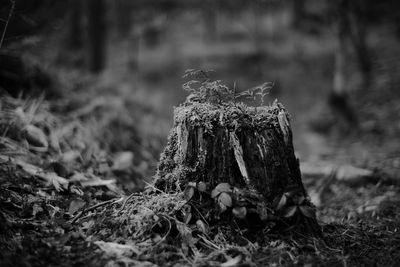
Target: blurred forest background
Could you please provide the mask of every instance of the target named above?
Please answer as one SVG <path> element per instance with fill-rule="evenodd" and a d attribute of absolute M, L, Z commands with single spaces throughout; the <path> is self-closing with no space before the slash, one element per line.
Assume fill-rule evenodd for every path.
<path fill-rule="evenodd" d="M 13 97 L 45 94 L 56 109 L 69 98 L 68 109 L 90 103 L 95 106 L 104 102 L 126 107 L 120 120 L 127 118 L 130 129 L 145 138 L 144 143 L 152 151 L 146 158 L 156 160 L 172 124 L 172 107 L 185 100 L 186 94 L 181 88 L 183 71 L 188 68 L 215 70 L 214 76 L 241 91 L 267 81 L 275 82 L 275 86 L 269 96 L 270 103 L 276 98 L 286 105 L 293 117 L 296 150 L 301 160 L 333 159 L 340 162 L 353 162 L 363 167 L 384 169 L 394 175 L 400 166 L 398 145 L 393 145 L 400 130 L 399 113 L 399 76 L 400 6 L 396 0 L 374 1 L 346 1 L 295 0 L 291 1 L 263 0 L 246 1 L 236 0 L 168 0 L 134 1 L 81 0 L 58 1 L 43 0 L 21 1 L 1 0 L 0 15 L 3 33 L 0 55 L 0 89 Z M 110 132 L 106 135 L 118 143 L 114 150 L 133 150 L 132 134 L 121 129 L 117 132 Z"/>
<path fill-rule="evenodd" d="M 299 159 L 304 183 L 313 202 L 317 207 L 317 217 L 323 226 L 324 242 L 321 246 L 314 243 L 301 247 L 295 243 L 267 240 L 246 257 L 254 265 L 265 266 L 266 261 L 275 266 L 311 263 L 321 264 L 379 266 L 397 266 L 400 261 L 399 247 L 400 211 L 400 141 L 400 2 L 394 0 L 110 0 L 0 0 L 0 266 L 69 266 L 73 265 L 100 266 L 99 250 L 93 243 L 104 240 L 125 244 L 130 228 L 120 215 L 132 192 L 141 191 L 154 175 L 159 157 L 173 123 L 173 107 L 183 102 L 188 94 L 181 88 L 185 81 L 182 77 L 186 69 L 214 70 L 211 79 L 221 79 L 224 83 L 240 92 L 267 82 L 274 82 L 274 87 L 265 100 L 270 104 L 277 98 L 291 114 L 295 152 Z M 156 245 L 150 254 L 139 253 L 135 259 L 150 261 L 164 267 L 170 259 L 169 253 L 159 253 Z M 203 261 L 206 267 L 213 259 L 216 266 L 232 258 L 204 251 L 189 260 Z M 152 248 L 155 238 L 152 231 L 147 231 L 146 244 Z M 119 199 L 126 199 L 120 210 L 114 214 Z M 187 257 L 181 253 L 176 262 L 189 262 Z M 243 252 L 247 249 L 234 243 Z"/>

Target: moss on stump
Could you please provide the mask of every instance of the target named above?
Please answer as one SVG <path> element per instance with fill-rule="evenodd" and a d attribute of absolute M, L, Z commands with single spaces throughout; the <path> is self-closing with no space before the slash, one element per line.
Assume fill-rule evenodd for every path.
<path fill-rule="evenodd" d="M 283 221 L 285 225 L 292 224 L 308 224 L 312 232 L 319 232 L 315 217 L 315 209 L 308 198 L 302 182 L 298 161 L 295 157 L 292 140 L 292 134 L 289 122 L 289 115 L 281 104 L 275 101 L 271 106 L 251 107 L 241 103 L 223 103 L 193 102 L 187 101 L 174 109 L 174 124 L 168 139 L 168 143 L 161 156 L 156 176 L 155 185 L 158 189 L 168 192 L 186 190 L 187 199 L 197 198 L 193 203 L 206 202 L 210 199 L 218 204 L 214 216 L 207 212 L 208 220 L 212 221 L 211 217 L 218 218 L 231 209 L 231 215 L 239 219 L 248 219 L 252 211 L 260 221 L 277 220 Z"/>

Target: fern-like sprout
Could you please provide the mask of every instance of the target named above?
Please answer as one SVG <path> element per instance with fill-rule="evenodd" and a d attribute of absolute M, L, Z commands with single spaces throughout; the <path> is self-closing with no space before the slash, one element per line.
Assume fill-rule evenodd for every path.
<path fill-rule="evenodd" d="M 183 84 L 183 89 L 191 94 L 188 99 L 192 101 L 216 103 L 220 104 L 225 103 L 227 104 L 235 102 L 235 100 L 243 97 L 245 98 L 249 98 L 255 101 L 260 100 L 260 105 L 264 105 L 264 98 L 270 91 L 274 84 L 273 82 L 267 82 L 249 89 L 236 95 L 236 86 L 230 88 L 224 84 L 221 80 L 216 80 L 212 81 L 209 74 L 215 71 L 211 70 L 204 71 L 204 70 L 187 69 L 182 77 L 192 79 Z"/>

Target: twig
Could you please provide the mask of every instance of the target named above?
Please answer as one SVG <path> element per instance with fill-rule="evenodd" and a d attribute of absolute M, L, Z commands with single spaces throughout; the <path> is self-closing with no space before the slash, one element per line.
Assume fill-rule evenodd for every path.
<path fill-rule="evenodd" d="M 208 222 L 207 221 L 200 211 L 193 205 L 192 206 L 195 210 L 201 217 L 208 226 L 209 226 Z M 188 202 L 185 204 L 188 204 L 189 200 Z"/>
<path fill-rule="evenodd" d="M 111 199 L 97 204 L 84 210 L 80 212 L 71 220 L 71 224 L 75 223 L 78 219 L 82 217 L 83 215 L 84 214 L 88 212 L 96 209 L 97 208 L 110 204 L 114 204 L 119 202 L 123 200 L 123 197 L 122 197 L 118 199 Z"/>
<path fill-rule="evenodd" d="M 161 216 L 165 217 L 165 218 L 168 223 L 168 229 L 167 233 L 163 236 L 161 240 L 159 240 L 155 245 L 154 243 L 154 247 L 157 247 L 159 245 L 166 239 L 170 232 L 172 228 L 172 225 L 170 219 L 169 221 L 170 216 L 162 214 L 157 215 L 161 217 L 163 217 Z M 171 218 L 175 220 L 177 219 L 173 218 Z"/>
<path fill-rule="evenodd" d="M 176 219 L 166 214 L 156 214 L 152 210 L 145 207 L 142 207 L 149 210 L 155 214 L 156 215 L 160 217 L 164 217 L 164 218 L 168 223 L 168 229 L 164 236 L 155 244 L 151 247 L 148 248 L 141 252 L 138 256 L 142 255 L 149 250 L 153 248 L 158 246 L 159 245 L 163 242 L 164 242 L 167 237 L 170 233 L 172 228 L 172 224 L 170 220 L 170 219 L 175 220 L 177 220 Z"/>
<path fill-rule="evenodd" d="M 145 181 L 143 182 L 149 187 L 155 190 L 156 191 L 158 191 L 160 193 L 166 193 L 157 188 L 153 185 Z"/>
<path fill-rule="evenodd" d="M 127 203 L 133 196 L 138 195 L 137 191 L 136 193 L 135 191 L 134 193 L 130 194 L 125 200 L 122 206 L 118 212 L 118 214 L 119 214 L 124 210 Z"/>
<path fill-rule="evenodd" d="M 0 41 L 0 49 L 1 49 L 3 42 L 8 25 L 9 22 L 11 18 L 14 11 L 15 5 L 15 0 L 10 0 L 11 4 L 10 10 L 8 16 L 7 20 L 6 20 L 4 28 Z"/>

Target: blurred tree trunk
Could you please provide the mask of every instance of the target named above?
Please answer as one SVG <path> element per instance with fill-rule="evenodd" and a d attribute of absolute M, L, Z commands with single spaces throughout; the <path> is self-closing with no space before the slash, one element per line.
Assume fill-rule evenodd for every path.
<path fill-rule="evenodd" d="M 69 30 L 68 47 L 74 49 L 74 50 L 79 49 L 83 46 L 83 36 L 82 17 L 83 13 L 82 2 L 79 0 L 71 0 L 69 1 L 70 7 L 69 26 Z"/>
<path fill-rule="evenodd" d="M 47 98 L 56 97 L 60 97 L 60 92 L 56 90 L 55 84 L 53 78 L 54 75 L 50 72 L 42 67 L 40 63 L 32 61 L 28 58 L 24 57 L 19 53 L 13 52 L 9 50 L 0 50 L 0 96 L 4 91 L 14 97 L 21 97 L 38 96 L 44 93 Z"/>
<path fill-rule="evenodd" d="M 368 31 L 367 27 L 366 10 L 366 5 L 364 0 L 353 0 L 352 2 L 353 6 L 349 17 L 350 34 L 351 42 L 356 54 L 359 67 L 362 76 L 363 82 L 363 86 L 368 87 L 370 83 L 372 74 L 372 65 L 371 58 L 368 47 L 367 42 L 367 35 Z"/>
<path fill-rule="evenodd" d="M 335 26 L 338 32 L 338 37 L 347 40 L 342 42 L 344 43 L 348 41 L 355 54 L 358 67 L 362 77 L 363 87 L 368 87 L 372 77 L 372 62 L 370 53 L 367 42 L 368 33 L 367 4 L 364 0 L 337 0 L 331 2 L 332 8 L 335 12 Z"/>
<path fill-rule="evenodd" d="M 292 3 L 292 17 L 293 15 L 292 26 L 295 28 L 299 28 L 302 20 L 304 18 L 305 12 L 305 0 L 293 0 Z"/>
<path fill-rule="evenodd" d="M 261 0 L 255 0 L 257 1 L 252 1 L 252 6 L 251 6 L 253 14 L 253 40 L 255 52 L 254 53 L 251 57 L 254 61 L 255 70 L 254 77 L 259 78 L 261 78 L 263 74 L 263 67 L 262 65 L 264 57 L 264 52 L 262 46 L 262 30 L 261 28 L 264 4 L 266 4 Z"/>
<path fill-rule="evenodd" d="M 116 0 L 115 3 L 116 6 L 115 11 L 115 17 L 117 26 L 117 30 L 120 37 L 125 37 L 130 33 L 131 27 L 131 21 L 132 3 L 131 1 L 121 0 Z"/>
<path fill-rule="evenodd" d="M 345 0 L 340 0 L 336 8 L 336 21 L 335 25 L 336 39 L 337 43 L 334 56 L 334 73 L 332 90 L 328 101 L 330 106 L 339 119 L 342 119 L 348 125 L 357 124 L 357 118 L 348 101 L 346 78 L 346 66 L 347 50 L 346 41 L 349 35 L 349 1 Z"/>
<path fill-rule="evenodd" d="M 346 38 L 347 24 L 345 19 L 343 13 L 340 13 L 338 19 L 336 31 L 336 45 L 334 59 L 334 70 L 333 89 L 333 93 L 337 95 L 344 95 L 346 91 L 345 88 L 345 72 L 346 46 Z"/>
<path fill-rule="evenodd" d="M 202 10 L 204 25 L 205 30 L 204 37 L 207 41 L 216 42 L 218 39 L 218 27 L 219 5 L 219 1 L 213 0 L 211 1 L 207 0 L 203 2 Z"/>
<path fill-rule="evenodd" d="M 106 48 L 106 4 L 105 0 L 86 0 L 87 8 L 87 43 L 88 67 L 90 71 L 94 73 L 99 73 L 105 68 Z"/>
<path fill-rule="evenodd" d="M 260 11 L 261 3 L 257 0 L 252 2 L 253 21 L 253 34 L 255 46 L 258 47 L 260 38 L 259 39 L 260 33 L 260 15 L 261 17 Z"/>
<path fill-rule="evenodd" d="M 140 71 L 140 53 L 142 38 L 141 33 L 134 33 L 129 37 L 130 47 L 130 55 L 131 57 L 129 63 L 129 69 L 134 72 L 136 76 L 138 76 Z"/>

